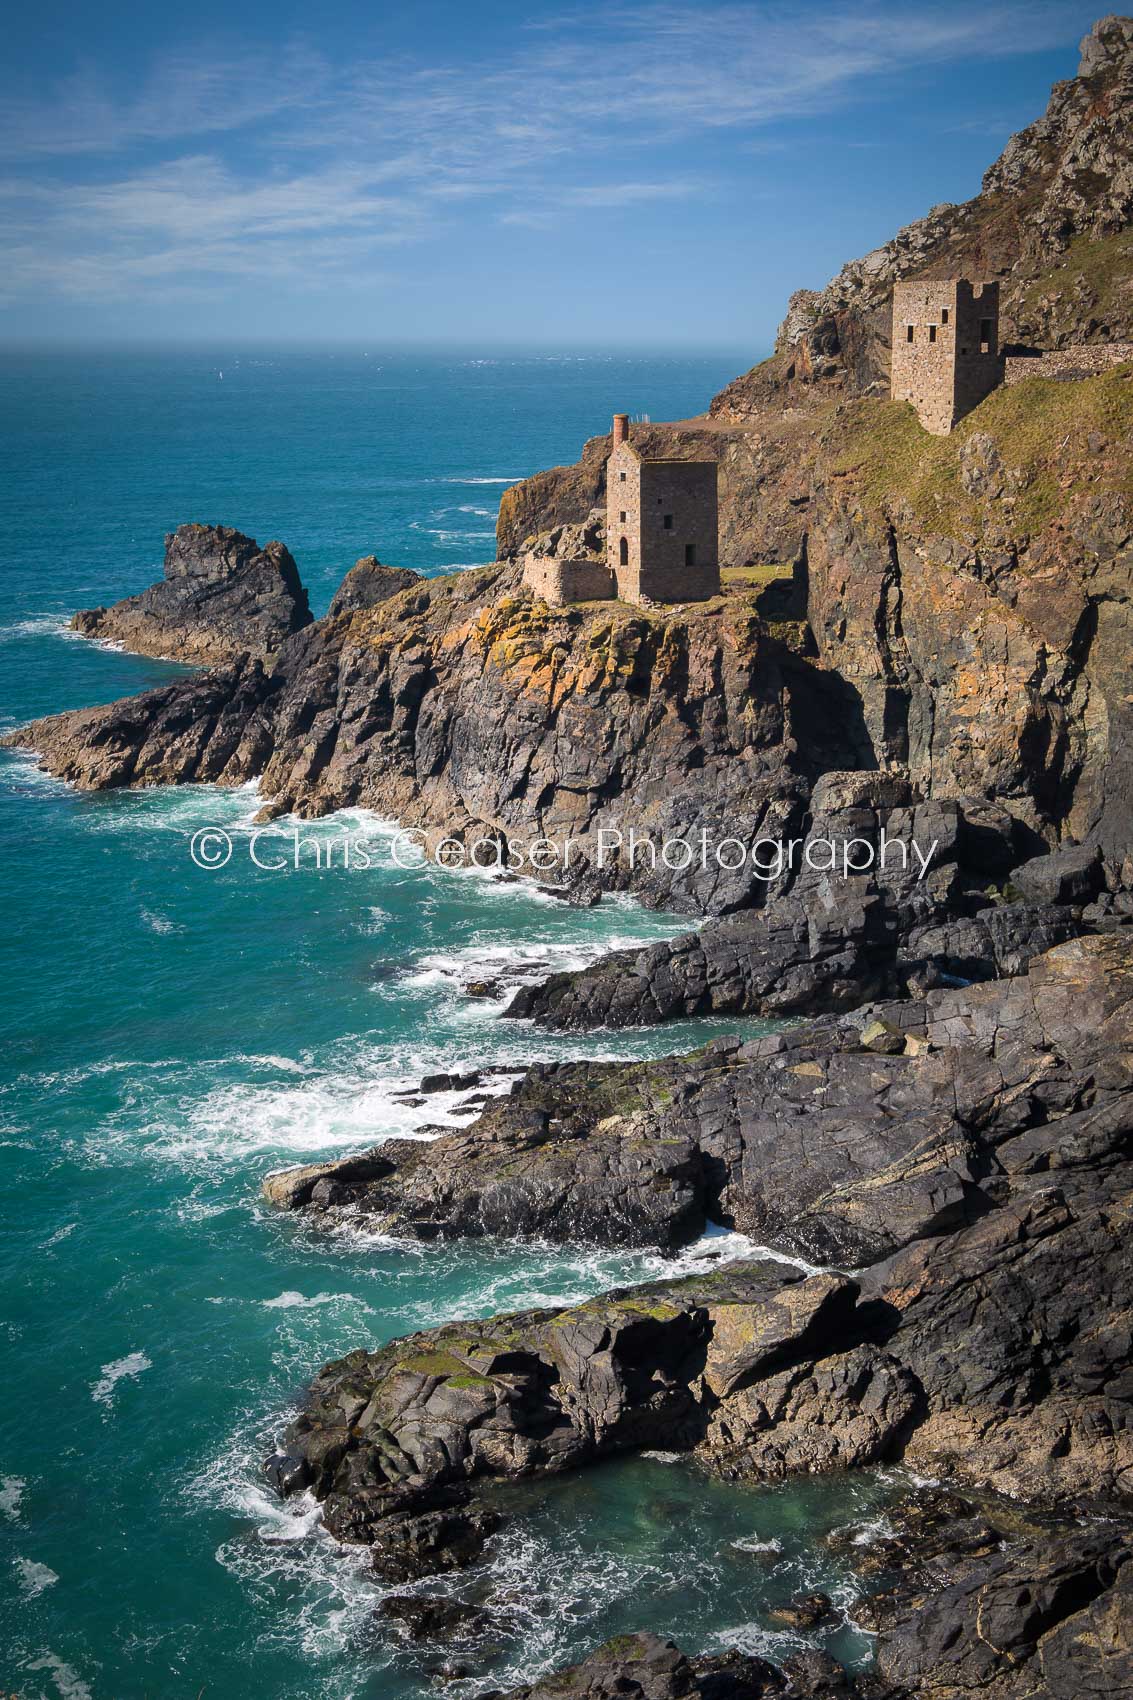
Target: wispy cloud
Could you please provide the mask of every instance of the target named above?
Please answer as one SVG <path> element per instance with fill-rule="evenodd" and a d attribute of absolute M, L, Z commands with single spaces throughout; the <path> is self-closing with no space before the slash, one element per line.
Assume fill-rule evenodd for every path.
<path fill-rule="evenodd" d="M 693 0 L 657 1 L 542 15 L 513 37 L 507 55 L 473 63 L 366 56 L 342 66 L 300 40 L 278 50 L 216 41 L 166 56 L 139 89 L 127 93 L 99 66 L 87 65 L 36 100 L 0 103 L 0 154 L 10 169 L 0 188 L 7 298 L 51 291 L 70 298 L 147 295 L 248 278 L 372 280 L 378 255 L 436 233 L 467 203 L 481 204 L 492 223 L 539 229 L 558 221 L 627 217 L 652 202 L 713 194 L 711 165 L 695 178 L 666 169 L 681 144 L 726 136 L 728 150 L 773 146 L 767 127 L 849 102 L 873 81 L 918 65 L 1028 50 L 1066 37 L 1064 6 L 961 3 L 913 10 L 895 3 L 820 5 L 806 12 L 774 3 L 696 5 Z"/>

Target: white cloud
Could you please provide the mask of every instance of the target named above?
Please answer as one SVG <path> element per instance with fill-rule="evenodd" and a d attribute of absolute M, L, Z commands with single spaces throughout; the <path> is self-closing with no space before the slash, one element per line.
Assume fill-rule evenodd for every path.
<path fill-rule="evenodd" d="M 663 0 L 538 17 L 514 38 L 509 56 L 453 65 L 370 58 L 339 68 L 299 41 L 277 52 L 216 42 L 165 58 L 139 90 L 124 95 L 89 65 L 31 104 L 26 99 L 0 108 L 0 155 L 10 161 L 0 203 L 8 230 L 4 258 L 7 297 L 49 291 L 74 299 L 208 289 L 209 281 L 341 276 L 344 282 L 372 278 L 376 256 L 444 229 L 463 203 L 482 202 L 494 223 L 542 229 L 565 217 L 597 219 L 654 202 L 715 193 L 711 175 L 677 176 L 666 165 L 676 147 L 719 137 L 728 151 L 770 144 L 755 133 L 781 119 L 823 112 L 857 97 L 869 80 L 921 64 L 1034 49 L 1067 34 L 1064 8 L 963 3 L 928 11 L 884 4 L 818 6 L 806 12 L 776 4 L 707 4 Z"/>

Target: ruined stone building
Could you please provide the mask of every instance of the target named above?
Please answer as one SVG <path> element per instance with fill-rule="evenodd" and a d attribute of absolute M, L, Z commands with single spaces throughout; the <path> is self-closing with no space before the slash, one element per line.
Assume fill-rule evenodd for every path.
<path fill-rule="evenodd" d="M 525 555 L 523 581 L 545 601 L 556 604 L 615 597 L 631 603 L 672 603 L 706 599 L 720 593 L 716 462 L 643 456 L 630 442 L 628 415 L 614 415 L 612 451 L 606 466 L 607 485 L 605 558 L 570 546 L 575 539 L 564 534 L 580 529 L 565 527 L 547 536 L 544 547 Z"/>
<path fill-rule="evenodd" d="M 628 415 L 614 416 L 612 453 L 607 463 L 606 561 L 616 580 L 619 598 L 628 601 L 680 602 L 706 599 L 720 593 L 718 545 L 717 468 L 716 460 L 698 461 L 643 456 L 630 442 Z"/>
<path fill-rule="evenodd" d="M 893 292 L 891 398 L 912 402 L 925 429 L 935 434 L 946 434 L 1004 380 L 1004 364 L 998 342 L 999 283 L 974 284 L 965 279 L 897 282 Z"/>

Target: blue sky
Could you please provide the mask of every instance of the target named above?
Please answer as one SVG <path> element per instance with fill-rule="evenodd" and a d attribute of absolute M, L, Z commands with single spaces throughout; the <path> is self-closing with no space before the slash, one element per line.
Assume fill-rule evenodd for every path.
<path fill-rule="evenodd" d="M 1052 81 L 1075 74 L 1078 42 L 1098 10 L 1063 4 L 767 4 L 760 0 L 671 0 L 559 6 L 419 0 L 410 6 L 199 1 L 189 8 L 37 2 L 10 12 L 5 26 L 8 69 L 0 112 L 0 339 L 19 340 L 270 340 L 766 350 L 792 288 L 822 285 L 837 269 L 940 201 L 967 199 L 1011 132 L 1041 113 Z"/>

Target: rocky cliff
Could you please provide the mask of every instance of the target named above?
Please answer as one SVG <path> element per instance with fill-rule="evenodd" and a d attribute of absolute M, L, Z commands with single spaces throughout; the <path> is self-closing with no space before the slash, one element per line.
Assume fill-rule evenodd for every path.
<path fill-rule="evenodd" d="M 895 278 L 956 274 L 1002 277 L 1008 338 L 1058 345 L 1127 336 L 1133 299 L 1133 102 L 1133 21 L 1110 17 L 1086 37 L 1079 76 L 1055 88 L 1047 115 L 1012 140 L 973 202 L 935 211 L 865 260 L 848 265 L 821 296 L 795 298 L 775 356 L 717 396 L 706 419 L 638 429 L 644 450 L 715 456 L 720 467 L 721 560 L 735 572 L 762 561 L 797 561 L 818 665 L 841 682 L 859 765 L 906 767 L 924 797 L 994 797 L 1049 842 L 1089 839 L 1120 863 L 1131 836 L 1128 705 L 1125 687 L 1133 537 L 1133 383 L 1128 366 L 1078 383 L 1031 378 L 993 394 L 947 438 L 929 437 L 906 406 L 885 401 L 889 295 Z M 500 517 L 500 554 L 511 555 L 544 508 L 560 523 L 580 520 L 601 494 L 603 439 L 594 440 L 576 468 L 560 469 L 507 493 Z"/>
<path fill-rule="evenodd" d="M 757 898 L 762 883 L 750 871 L 695 866 L 687 873 L 611 852 L 598 866 L 598 834 L 637 831 L 657 839 L 702 831 L 751 843 L 762 834 L 788 834 L 799 825 L 810 777 L 856 759 L 839 711 L 838 681 L 814 668 L 786 630 L 760 616 L 758 588 L 688 610 L 639 611 L 614 603 L 552 610 L 519 589 L 516 569 L 502 566 L 412 585 L 373 607 L 345 608 L 286 640 L 272 664 L 249 658 L 117 704 L 50 717 L 8 740 L 35 748 L 52 772 L 84 788 L 204 781 L 231 785 L 258 776 L 273 807 L 317 815 L 354 803 L 441 833 L 575 843 L 569 871 L 576 883 L 630 887 L 693 912 L 733 909 Z"/>
<path fill-rule="evenodd" d="M 574 1028 L 737 1012 L 806 1018 L 772 1036 L 645 1064 L 539 1065 L 469 1127 L 271 1178 L 269 1197 L 322 1223 L 346 1215 L 403 1235 L 512 1235 L 673 1250 L 719 1219 L 806 1261 L 803 1274 L 763 1260 L 555 1310 L 450 1325 L 327 1366 L 269 1468 L 281 1491 L 314 1490 L 333 1535 L 370 1546 L 377 1575 L 399 1581 L 473 1564 L 507 1517 L 487 1482 L 561 1472 L 621 1451 L 664 1446 L 732 1479 L 765 1480 L 899 1459 L 960 1484 L 966 1497 L 915 1505 L 890 1539 L 897 1575 L 862 1609 L 879 1631 L 879 1673 L 854 1680 L 814 1662 L 783 1672 L 758 1659 L 694 1659 L 639 1637 L 523 1694 L 682 1696 L 983 1694 L 1001 1700 L 1128 1692 L 1129 1289 L 1122 1235 L 1128 1213 L 1133 1093 L 1133 835 L 1128 665 L 1133 573 L 1133 372 L 1123 367 L 1074 384 L 1031 378 L 993 394 L 947 438 L 928 437 L 908 408 L 884 401 L 885 303 L 894 277 L 964 269 L 1001 277 L 1013 335 L 1055 342 L 1129 335 L 1131 23 L 1107 18 L 1086 41 L 1080 77 L 1056 88 L 1047 116 L 1011 143 L 973 203 L 934 212 L 814 296 L 796 297 L 776 356 L 718 397 L 709 418 L 638 430 L 643 447 L 719 459 L 725 593 L 693 608 L 548 607 L 522 588 L 516 556 L 528 537 L 583 525 L 602 498 L 606 442 L 504 494 L 497 565 L 435 582 L 360 561 L 322 621 L 311 622 L 287 551 L 201 527 L 177 548 L 167 582 L 81 628 L 225 664 L 126 702 L 49 717 L 11 738 L 79 787 L 260 780 L 268 809 L 316 815 L 357 803 L 439 833 L 580 845 L 568 883 L 583 898 L 614 886 L 709 919 L 699 930 L 524 991 L 510 1013 L 549 1027 Z M 799 857 L 772 871 L 599 856 L 602 832 L 798 843 Z M 809 858 L 823 841 L 856 845 L 868 864 L 839 870 Z M 1045 1504 L 1033 1520 L 973 1498 L 989 1488 Z M 931 850 L 924 869 L 880 858 L 886 839 Z M 777 588 L 757 568 L 770 561 L 793 564 Z M 1098 1533 L 1096 1493 L 1114 1520 Z"/>
<path fill-rule="evenodd" d="M 767 399 L 801 387 L 832 385 L 854 394 L 883 394 L 888 380 L 889 302 L 895 280 L 962 276 L 1001 279 L 1001 340 L 1009 345 L 1058 347 L 1081 342 L 1126 341 L 1133 326 L 1133 297 L 1128 288 L 1133 242 L 1127 229 L 1133 216 L 1133 19 L 1108 16 L 1083 40 L 1078 76 L 1055 85 L 1045 115 L 1014 137 L 984 176 L 980 194 L 963 204 L 939 206 L 864 258 L 850 262 L 823 290 L 794 293 L 771 360 L 733 383 L 714 400 L 711 412 L 730 419 L 760 414 Z"/>
<path fill-rule="evenodd" d="M 312 1487 L 337 1538 L 370 1546 L 378 1575 L 421 1576 L 474 1563 L 507 1515 L 507 1498 L 476 1501 L 486 1482 L 562 1473 L 618 1452 L 664 1446 L 729 1479 L 765 1481 L 898 1459 L 971 1490 L 1042 1500 L 1048 1509 L 1022 1538 L 1017 1512 L 992 1511 L 992 1527 L 962 1500 L 936 1504 L 890 1552 L 900 1577 L 874 1604 L 854 1609 L 879 1629 L 878 1667 L 893 1696 L 983 1691 L 1001 1699 L 1128 1691 L 1128 1521 L 1120 1506 L 1133 1484 L 1128 1357 L 1130 1271 L 1120 1243 L 1130 1177 L 1133 949 L 1124 935 L 1062 944 L 1013 981 L 956 990 L 657 1063 L 541 1066 L 471 1128 L 427 1144 L 388 1144 L 361 1161 L 304 1172 L 289 1202 L 312 1210 L 374 1213 L 383 1227 L 428 1233 L 547 1232 L 667 1245 L 698 1230 L 706 1205 L 716 1216 L 828 1265 L 803 1274 L 767 1259 L 614 1293 L 578 1306 L 447 1325 L 326 1366 L 268 1470 L 285 1493 Z M 549 1692 L 626 1693 L 594 1670 Z M 1104 1502 L 1114 1519 L 1104 1530 L 1080 1523 Z"/>
<path fill-rule="evenodd" d="M 267 658 L 291 635 L 311 622 L 308 600 L 292 556 L 281 542 L 271 542 L 261 549 L 254 540 L 229 527 L 186 524 L 165 538 L 165 578 L 141 593 L 112 605 L 79 612 L 72 621 L 73 628 L 87 636 L 112 641 L 143 654 L 210 665 L 246 654 Z"/>

